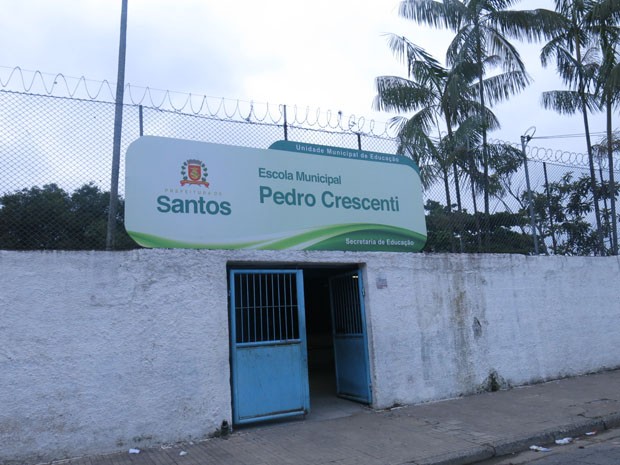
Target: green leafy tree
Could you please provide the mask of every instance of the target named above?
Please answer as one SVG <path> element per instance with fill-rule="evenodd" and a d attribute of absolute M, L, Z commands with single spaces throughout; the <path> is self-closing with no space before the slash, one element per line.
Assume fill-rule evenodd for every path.
<path fill-rule="evenodd" d="M 18 250 L 82 250 L 105 249 L 109 193 L 103 192 L 94 184 L 86 184 L 69 194 L 55 184 L 48 184 L 41 188 L 35 187 L 0 196 L 0 248 Z M 124 203 L 121 199 L 116 220 L 118 250 L 135 248 L 136 244 L 126 233 L 123 226 Z"/>
<path fill-rule="evenodd" d="M 34 187 L 11 194 L 7 194 L 0 198 L 0 247 L 6 249 L 60 249 L 67 248 L 70 241 L 69 233 L 66 226 L 70 221 L 70 198 L 67 193 L 55 184 L 48 184 L 41 188 Z"/>
<path fill-rule="evenodd" d="M 478 226 L 480 222 L 479 214 L 471 214 L 466 211 L 450 213 L 445 206 L 436 201 L 428 200 L 425 206 L 427 229 L 427 240 L 424 250 L 426 252 L 451 252 L 451 237 L 454 222 L 458 221 L 462 226 L 457 238 L 458 247 L 461 252 L 472 253 L 478 251 Z M 522 213 L 499 212 L 491 215 L 490 246 L 487 252 L 496 253 L 513 253 L 528 254 L 532 252 L 533 244 L 531 236 L 522 232 L 523 227 L 528 221 L 527 216 Z"/>
<path fill-rule="evenodd" d="M 592 255 L 600 253 L 596 229 L 592 225 L 592 217 L 594 210 L 594 197 L 590 177 L 585 175 L 575 179 L 572 173 L 567 173 L 558 181 L 547 184 L 547 192 L 534 194 L 534 205 L 539 231 L 543 238 L 551 238 L 554 245 L 552 249 L 555 254 L 564 255 Z M 613 190 L 607 181 L 598 186 L 598 198 L 607 197 L 618 194 L 618 189 Z M 608 233 L 610 228 L 608 224 L 603 227 L 603 233 Z"/>

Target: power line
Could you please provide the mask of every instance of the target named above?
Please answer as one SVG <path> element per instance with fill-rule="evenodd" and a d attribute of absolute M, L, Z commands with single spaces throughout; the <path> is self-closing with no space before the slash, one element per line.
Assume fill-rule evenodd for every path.
<path fill-rule="evenodd" d="M 536 136 L 530 139 L 556 139 L 577 138 L 581 138 L 585 137 L 586 133 L 574 133 L 572 134 L 564 134 L 544 136 Z M 597 132 L 590 132 L 590 136 L 605 136 L 606 132 L 602 131 Z"/>

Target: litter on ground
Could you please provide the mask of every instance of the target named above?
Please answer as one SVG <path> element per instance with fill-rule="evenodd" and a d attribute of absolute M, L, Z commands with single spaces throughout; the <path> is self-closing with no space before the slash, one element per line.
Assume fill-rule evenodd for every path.
<path fill-rule="evenodd" d="M 566 437 L 564 438 L 555 440 L 555 443 L 559 445 L 566 445 L 571 443 L 572 442 L 572 438 L 570 437 Z"/>
<path fill-rule="evenodd" d="M 547 452 L 551 451 L 551 449 L 535 445 L 531 445 L 529 449 L 534 451 L 541 452 Z"/>
<path fill-rule="evenodd" d="M 140 453 L 140 449 L 131 448 L 133 449 L 129 449 L 129 454 L 138 454 Z"/>

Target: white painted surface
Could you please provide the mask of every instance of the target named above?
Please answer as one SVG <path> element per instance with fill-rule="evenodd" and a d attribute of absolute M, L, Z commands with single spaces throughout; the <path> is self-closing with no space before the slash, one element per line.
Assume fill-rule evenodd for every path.
<path fill-rule="evenodd" d="M 512 386 L 620 366 L 620 258 L 534 257 L 511 255 L 442 255 L 324 252 L 141 250 L 129 252 L 0 252 L 0 462 L 47 460 L 80 454 L 106 452 L 200 437 L 213 433 L 231 413 L 226 265 L 230 263 L 308 264 L 359 263 L 364 268 L 374 407 L 424 402 L 477 392 L 495 370 L 499 380 Z"/>
<path fill-rule="evenodd" d="M 0 304 L 0 458 L 16 458 L 35 455 L 41 460 L 97 452 L 128 449 L 154 443 L 201 437 L 213 431 L 231 417 L 228 354 L 227 282 L 224 267 L 211 268 L 201 255 L 188 252 L 142 251 L 128 253 L 32 252 L 22 253 L 0 252 L 1 281 Z"/>
<path fill-rule="evenodd" d="M 481 390 L 493 370 L 504 385 L 514 386 L 620 366 L 620 260 L 616 257 L 532 257 L 512 255 L 415 255 L 405 262 L 394 256 L 393 263 L 383 263 L 377 268 L 368 265 L 369 301 L 372 317 L 375 395 L 376 406 L 383 407 L 396 403 L 407 404 L 447 398 Z M 380 271 L 387 278 L 388 288 L 379 290 L 373 286 Z"/>

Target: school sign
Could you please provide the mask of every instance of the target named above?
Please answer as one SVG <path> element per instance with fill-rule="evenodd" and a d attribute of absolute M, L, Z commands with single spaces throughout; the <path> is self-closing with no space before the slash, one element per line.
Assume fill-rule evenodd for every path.
<path fill-rule="evenodd" d="M 146 247 L 223 249 L 318 250 L 415 252 L 422 248 L 427 238 L 418 167 L 411 160 L 395 155 L 279 140 L 267 150 L 148 136 L 131 143 L 126 155 L 125 210 L 125 226 L 130 236 L 139 244 Z"/>

